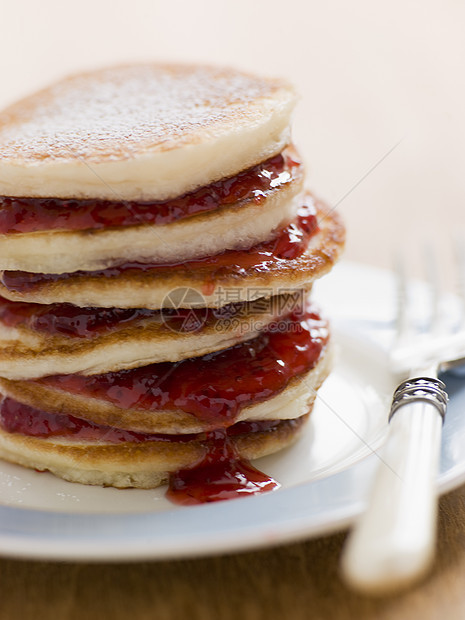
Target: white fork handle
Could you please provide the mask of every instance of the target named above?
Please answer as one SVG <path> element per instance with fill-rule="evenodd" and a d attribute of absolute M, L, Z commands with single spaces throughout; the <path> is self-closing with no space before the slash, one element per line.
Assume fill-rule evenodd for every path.
<path fill-rule="evenodd" d="M 429 567 L 434 556 L 437 512 L 436 481 L 439 461 L 442 418 L 438 408 L 426 400 L 403 403 L 391 419 L 387 441 L 382 452 L 382 456 L 368 508 L 350 536 L 342 560 L 343 576 L 350 585 L 361 591 L 374 594 L 387 592 L 408 585 L 423 575 Z"/>

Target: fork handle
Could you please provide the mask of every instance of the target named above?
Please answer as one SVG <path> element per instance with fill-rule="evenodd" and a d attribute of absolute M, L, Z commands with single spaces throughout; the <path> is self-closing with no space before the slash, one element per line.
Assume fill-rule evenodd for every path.
<path fill-rule="evenodd" d="M 440 450 L 441 430 L 447 399 L 442 382 L 421 378 L 400 385 L 394 397 L 388 435 L 367 510 L 350 536 L 342 558 L 342 572 L 347 582 L 358 590 L 372 594 L 382 594 L 409 585 L 427 571 L 433 559 L 436 539 L 436 519 L 437 515 L 436 484 Z"/>

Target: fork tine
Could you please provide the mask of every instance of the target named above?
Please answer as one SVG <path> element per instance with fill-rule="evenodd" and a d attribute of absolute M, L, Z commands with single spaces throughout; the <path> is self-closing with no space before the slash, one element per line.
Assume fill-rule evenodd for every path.
<path fill-rule="evenodd" d="M 397 250 L 394 256 L 394 270 L 396 282 L 396 326 L 395 343 L 398 344 L 406 340 L 411 330 L 407 308 L 407 281 L 404 257 L 400 250 Z"/>
<path fill-rule="evenodd" d="M 460 313 L 458 321 L 458 329 L 465 329 L 465 250 L 462 239 L 457 235 L 455 235 L 452 243 L 456 274 L 456 287 L 460 305 Z"/>
<path fill-rule="evenodd" d="M 441 283 L 441 278 L 438 267 L 438 263 L 432 242 L 427 242 L 424 247 L 424 261 L 426 269 L 426 276 L 429 287 L 430 313 L 428 330 L 433 336 L 441 333 L 445 331 L 444 316 L 441 311 L 442 288 Z"/>
<path fill-rule="evenodd" d="M 446 296 L 443 291 L 442 278 L 444 274 L 439 271 L 438 263 L 430 245 L 425 247 L 424 261 L 428 278 L 429 290 L 407 279 L 405 263 L 400 252 L 394 254 L 397 292 L 397 311 L 396 332 L 393 339 L 389 357 L 391 369 L 400 376 L 421 372 L 425 374 L 434 374 L 437 367 L 442 371 L 465 364 L 465 251 L 457 243 L 456 254 L 457 270 L 461 291 L 461 323 L 457 326 L 456 313 L 452 312 L 456 303 L 452 295 Z M 424 307 L 431 307 L 430 313 L 425 321 Z"/>
<path fill-rule="evenodd" d="M 454 276 L 453 280 L 454 290 L 457 302 L 457 313 L 453 316 L 455 331 L 458 340 L 465 331 L 465 250 L 462 237 L 455 233 L 451 240 L 452 253 L 454 265 Z M 450 370 L 455 374 L 462 377 L 465 375 L 464 358 L 459 355 L 457 360 L 452 360 L 441 364 L 441 370 Z"/>

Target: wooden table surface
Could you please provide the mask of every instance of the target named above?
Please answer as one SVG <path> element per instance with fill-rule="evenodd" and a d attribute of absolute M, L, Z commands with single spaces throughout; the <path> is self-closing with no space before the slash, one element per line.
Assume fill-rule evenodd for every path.
<path fill-rule="evenodd" d="M 444 497 L 440 503 L 440 529 L 437 561 L 431 574 L 420 586 L 399 595 L 374 599 L 360 596 L 347 590 L 338 577 L 338 564 L 345 533 L 270 550 L 205 559 L 131 564 L 69 564 L 4 560 L 0 562 L 1 578 L 0 617 L 5 619 L 38 620 L 53 618 L 72 620 L 107 618 L 114 620 L 155 618 L 159 620 L 184 619 L 195 620 L 242 619 L 249 620 L 286 618 L 293 619 L 331 620 L 368 619 L 387 620 L 404 618 L 428 620 L 433 619 L 462 620 L 465 616 L 465 486 Z"/>
<path fill-rule="evenodd" d="M 0 40 L 0 106 L 72 70 L 137 59 L 156 58 L 225 63 L 264 73 L 288 76 L 302 95 L 295 119 L 294 135 L 309 165 L 309 184 L 339 208 L 348 226 L 347 258 L 388 268 L 394 245 L 404 246 L 415 273 L 421 273 L 420 245 L 429 238 L 440 257 L 450 265 L 450 237 L 465 233 L 464 219 L 465 193 L 465 74 L 463 70 L 465 5 L 453 0 L 374 3 L 367 0 L 316 2 L 261 0 L 253 1 L 205 0 L 159 3 L 148 0 L 82 0 L 77 3 L 19 1 L 2 5 L 2 36 Z M 373 600 L 349 592 L 338 577 L 338 564 L 345 533 L 262 551 L 196 560 L 118 564 L 87 564 L 0 560 L 0 617 L 8 619 L 155 618 L 159 620 L 240 618 L 249 619 L 301 618 L 326 619 L 464 619 L 465 611 L 465 486 L 441 498 L 438 551 L 433 571 L 424 582 L 405 593 Z M 449 267 L 441 269 L 449 285 L 454 281 Z"/>

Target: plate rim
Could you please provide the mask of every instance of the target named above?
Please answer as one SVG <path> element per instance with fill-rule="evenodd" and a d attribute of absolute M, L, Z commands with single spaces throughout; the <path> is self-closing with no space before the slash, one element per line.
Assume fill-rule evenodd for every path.
<path fill-rule="evenodd" d="M 343 496 L 329 506 L 322 506 L 315 512 L 315 498 L 328 491 L 326 487 L 340 488 L 343 495 L 346 485 L 350 488 L 351 479 L 364 480 L 366 485 L 372 480 L 377 464 L 376 454 L 372 454 L 338 472 L 266 495 L 242 498 L 233 502 L 221 502 L 158 512 L 148 511 L 126 513 L 82 513 L 62 512 L 5 505 L 0 505 L 0 556 L 21 559 L 73 561 L 112 561 L 165 560 L 209 556 L 254 550 L 334 533 L 348 527 L 365 508 L 364 492 L 348 499 Z M 444 494 L 465 483 L 465 456 L 463 461 L 438 476 L 438 493 Z M 368 265 L 346 261 L 335 269 L 340 273 L 346 271 L 353 277 L 376 278 L 391 276 L 391 272 Z M 212 521 L 216 524 L 212 532 L 208 525 Z M 184 525 L 188 522 L 190 526 L 188 533 Z"/>

